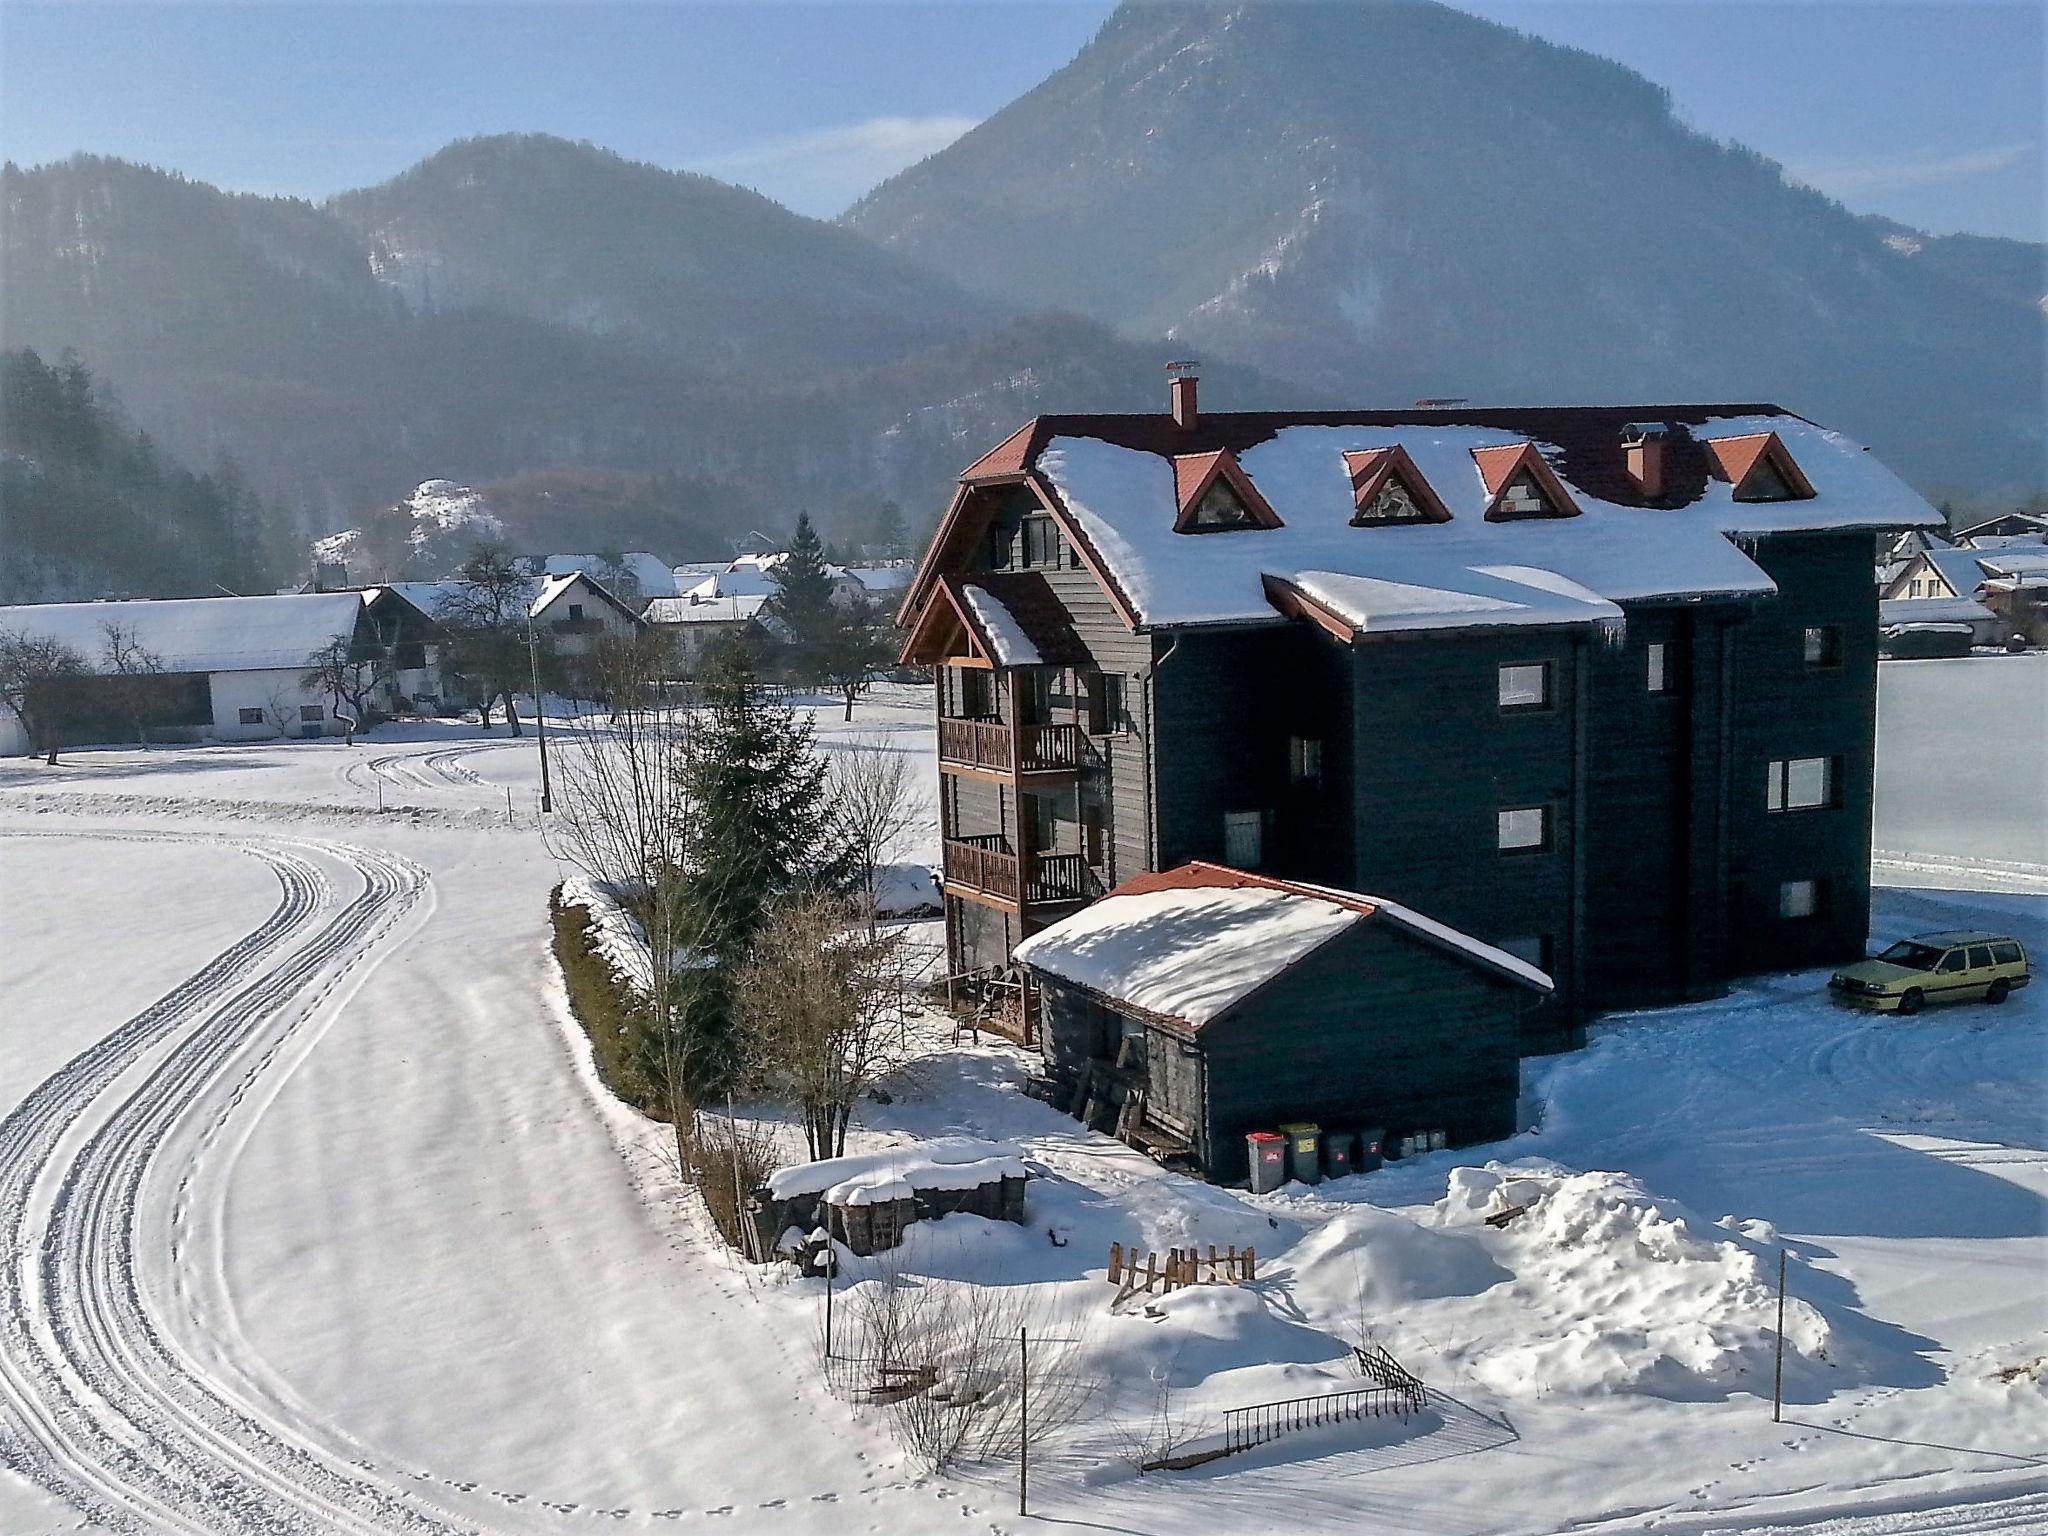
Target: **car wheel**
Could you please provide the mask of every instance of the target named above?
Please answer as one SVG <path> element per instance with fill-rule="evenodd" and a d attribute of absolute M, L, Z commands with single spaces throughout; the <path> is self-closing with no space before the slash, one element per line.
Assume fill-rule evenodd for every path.
<path fill-rule="evenodd" d="M 1913 988 L 1908 990 L 1901 996 L 1897 1011 L 1905 1016 L 1919 1013 L 1924 1005 L 1924 994 L 1919 988 Z"/>
<path fill-rule="evenodd" d="M 2009 980 L 2005 978 L 1999 978 L 1990 984 L 1985 995 L 1985 1001 L 1992 1004 L 2000 1004 L 2006 1001 L 2010 994 L 2011 988 Z"/>

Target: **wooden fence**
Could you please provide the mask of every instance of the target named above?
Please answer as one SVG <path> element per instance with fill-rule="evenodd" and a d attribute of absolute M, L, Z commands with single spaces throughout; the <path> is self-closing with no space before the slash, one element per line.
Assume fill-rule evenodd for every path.
<path fill-rule="evenodd" d="M 1208 1246 L 1205 1258 L 1197 1249 L 1169 1249 L 1162 1264 L 1157 1252 L 1147 1251 L 1140 1266 L 1136 1245 L 1127 1251 L 1121 1243 L 1111 1243 L 1108 1264 L 1108 1282 L 1120 1287 L 1119 1300 L 1139 1292 L 1150 1294 L 1157 1288 L 1163 1293 L 1195 1284 L 1243 1284 L 1256 1279 L 1256 1254 L 1251 1247 L 1240 1251 L 1233 1245 L 1220 1254 L 1214 1244 Z"/>

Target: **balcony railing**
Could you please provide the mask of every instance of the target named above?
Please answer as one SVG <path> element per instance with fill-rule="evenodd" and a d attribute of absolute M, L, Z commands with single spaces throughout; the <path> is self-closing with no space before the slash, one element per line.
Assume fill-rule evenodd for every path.
<path fill-rule="evenodd" d="M 944 844 L 943 863 L 946 885 L 962 887 L 1004 900 L 1028 905 L 1083 901 L 1093 894 L 1096 882 L 1084 858 L 1078 853 L 1039 854 L 1020 861 L 1003 835 L 991 835 L 947 839 Z"/>
<path fill-rule="evenodd" d="M 939 723 L 939 753 L 942 761 L 1005 774 L 1013 770 L 1012 729 L 1007 723 L 993 720 L 942 718 Z M 1086 740 L 1077 726 L 1070 724 L 1027 724 L 1017 729 L 1016 738 L 1022 754 L 1017 766 L 1023 772 L 1059 772 L 1080 767 Z"/>

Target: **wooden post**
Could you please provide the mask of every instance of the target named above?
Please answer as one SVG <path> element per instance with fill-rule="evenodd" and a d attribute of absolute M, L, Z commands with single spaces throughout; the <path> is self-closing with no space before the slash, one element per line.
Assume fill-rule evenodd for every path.
<path fill-rule="evenodd" d="M 1211 1283 L 1215 1283 L 1218 1277 L 1217 1264 L 1217 1250 L 1213 1243 L 1208 1246 L 1208 1278 Z"/>
<path fill-rule="evenodd" d="M 1121 1243 L 1113 1241 L 1110 1246 L 1108 1269 L 1108 1281 L 1113 1285 L 1117 1284 L 1120 1279 L 1122 1255 Z"/>
<path fill-rule="evenodd" d="M 1776 1332 L 1776 1361 L 1775 1366 L 1773 1423 L 1782 1422 L 1782 1388 L 1784 1345 L 1784 1319 L 1786 1264 L 1786 1251 L 1781 1246 L 1779 1269 Z"/>
<path fill-rule="evenodd" d="M 1255 1250 L 1248 1246 L 1243 1255 L 1243 1280 L 1247 1282 L 1255 1280 L 1256 1276 L 1256 1269 Z"/>
<path fill-rule="evenodd" d="M 1020 1444 L 1018 1498 L 1018 1509 L 1020 1517 L 1028 1514 L 1028 1461 L 1029 1439 L 1028 1400 L 1028 1329 L 1020 1326 L 1020 1369 L 1019 1384 Z"/>
<path fill-rule="evenodd" d="M 1148 1252 L 1146 1262 L 1146 1279 L 1145 1290 L 1148 1295 L 1152 1293 L 1157 1277 L 1157 1253 Z"/>

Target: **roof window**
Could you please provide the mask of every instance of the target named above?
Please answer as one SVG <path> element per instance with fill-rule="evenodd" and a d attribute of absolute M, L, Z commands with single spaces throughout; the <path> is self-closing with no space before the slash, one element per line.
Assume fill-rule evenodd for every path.
<path fill-rule="evenodd" d="M 1567 490 L 1532 443 L 1524 443 L 1471 450 L 1490 498 L 1484 515 L 1489 522 L 1577 516 L 1580 511 Z"/>
<path fill-rule="evenodd" d="M 1344 461 L 1352 483 L 1354 504 L 1353 526 L 1363 527 L 1450 521 L 1451 514 L 1420 473 L 1404 449 L 1398 446 L 1344 453 Z"/>
<path fill-rule="evenodd" d="M 1283 524 L 1228 451 L 1219 450 L 1207 453 L 1177 456 L 1174 463 L 1178 509 L 1175 532 L 1204 533 L 1252 529 L 1274 529 Z"/>

